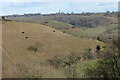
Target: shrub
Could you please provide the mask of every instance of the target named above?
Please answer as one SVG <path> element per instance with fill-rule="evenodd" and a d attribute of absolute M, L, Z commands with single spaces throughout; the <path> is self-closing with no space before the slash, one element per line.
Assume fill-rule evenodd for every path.
<path fill-rule="evenodd" d="M 83 55 L 84 58 L 86 59 L 90 59 L 94 56 L 92 56 L 92 51 L 91 53 L 92 49 L 88 47 L 89 48 L 84 49 L 85 51 Z"/>
<path fill-rule="evenodd" d="M 98 35 L 97 40 L 101 41 L 100 40 L 100 37 Z"/>
<path fill-rule="evenodd" d="M 43 47 L 43 44 L 39 43 L 41 42 L 36 42 L 33 46 L 29 46 L 27 49 L 30 51 L 35 52 L 40 52 L 42 47 Z"/>
<path fill-rule="evenodd" d="M 79 60 L 82 58 L 74 53 L 72 53 L 66 57 L 61 56 L 63 57 L 56 55 L 58 56 L 54 56 L 52 59 L 48 60 L 50 64 L 54 66 L 54 67 L 58 69 L 59 68 L 67 66 L 70 66 L 74 64 Z"/>
<path fill-rule="evenodd" d="M 61 31 L 64 33 L 66 33 L 66 31 Z"/>
<path fill-rule="evenodd" d="M 100 51 L 101 48 L 100 45 L 97 45 L 96 48 L 97 51 Z"/>
<path fill-rule="evenodd" d="M 28 47 L 29 52 L 30 51 L 37 52 L 38 50 L 39 49 L 35 46 L 32 46 Z"/>
<path fill-rule="evenodd" d="M 64 66 L 64 62 L 63 59 L 59 58 L 61 57 L 55 56 L 50 60 L 48 60 L 50 64 L 54 66 L 54 67 L 58 69 L 59 68 L 63 66 Z"/>
<path fill-rule="evenodd" d="M 99 65 L 95 67 L 97 68 L 88 68 L 86 69 L 86 73 L 89 77 L 100 78 L 112 78 L 110 79 L 114 78 L 118 78 L 119 80 L 120 76 L 120 72 L 119 68 L 120 70 L 120 65 L 119 60 L 120 62 L 119 56 L 115 54 L 117 56 L 113 56 L 113 58 L 109 59 L 105 59 L 98 61 L 97 65 L 98 64 Z"/>

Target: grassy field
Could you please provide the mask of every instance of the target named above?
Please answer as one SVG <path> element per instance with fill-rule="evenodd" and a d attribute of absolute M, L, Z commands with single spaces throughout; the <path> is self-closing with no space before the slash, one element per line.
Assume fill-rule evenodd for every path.
<path fill-rule="evenodd" d="M 105 31 L 106 31 L 105 27 L 98 27 L 96 28 L 82 28 L 74 30 L 70 30 L 72 31 L 74 35 L 76 35 L 80 37 L 80 36 L 87 37 L 95 37 L 104 32 Z"/>
<path fill-rule="evenodd" d="M 107 37 L 117 36 L 118 38 L 118 24 L 112 24 L 106 27 L 106 32 L 108 32 L 104 35 Z"/>
<path fill-rule="evenodd" d="M 88 37 L 86 38 L 90 37 L 88 38 L 94 37 L 92 38 L 97 37 L 99 37 L 97 36 L 109 30 L 111 33 L 107 33 L 106 36 L 115 36 L 117 34 L 118 36 L 118 29 L 117 31 L 118 26 L 117 22 L 119 21 L 117 19 L 112 17 L 107 17 L 109 18 L 114 21 L 113 22 L 113 23 L 108 26 L 101 26 L 94 28 L 79 27 L 76 26 L 76 27 L 70 24 L 66 23 L 53 20 L 41 20 L 37 19 L 39 20 L 25 19 L 13 19 L 11 20 L 25 21 L 29 21 L 35 23 L 39 23 L 43 25 L 46 25 L 58 30 L 64 32 L 62 33 L 66 33 L 73 36 L 80 37 Z"/>
<path fill-rule="evenodd" d="M 92 37 L 96 37 L 104 32 L 108 31 L 106 30 L 114 31 L 110 34 L 108 34 L 108 36 L 112 36 L 117 34 L 119 32 L 117 30 L 113 30 L 118 27 L 118 24 L 111 24 L 108 26 L 101 26 L 94 28 L 88 28 L 82 27 L 78 28 L 80 27 L 71 28 L 75 26 L 69 24 L 57 21 L 53 20 L 35 20 L 38 22 L 44 25 L 46 25 L 58 30 L 64 32 L 62 33 L 66 33 L 73 36 L 82 37 L 90 37 L 88 38 Z"/>
<path fill-rule="evenodd" d="M 70 35 L 64 33 L 60 31 L 54 29 L 48 26 L 41 25 L 36 23 L 17 22 L 8 21 L 4 21 L 3 24 L 2 28 L 3 38 L 2 37 L 3 43 L 2 47 L 3 49 L 3 77 L 36 77 L 55 78 L 59 78 L 66 77 L 61 70 L 57 70 L 48 64 L 47 65 L 47 60 L 52 58 L 54 56 L 60 54 L 65 54 L 67 55 L 71 53 L 72 52 L 82 53 L 83 51 L 83 49 L 90 47 L 90 48 L 95 49 L 96 47 L 96 45 L 103 45 L 105 44 L 99 41 L 85 38 L 80 38 L 74 37 Z M 35 51 L 31 51 L 27 49 L 31 47 L 31 46 L 37 48 L 37 50 Z M 37 76 L 35 75 L 38 74 Z M 22 33 L 23 32 L 25 33 Z"/>
<path fill-rule="evenodd" d="M 61 28 L 62 29 L 70 28 L 74 26 L 73 25 L 61 22 L 53 20 L 40 20 L 43 22 L 49 22 L 45 24 L 52 27 L 52 28 L 59 29 Z"/>

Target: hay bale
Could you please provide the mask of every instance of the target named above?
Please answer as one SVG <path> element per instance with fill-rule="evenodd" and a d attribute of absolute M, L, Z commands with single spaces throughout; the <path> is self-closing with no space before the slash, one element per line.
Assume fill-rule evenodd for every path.
<path fill-rule="evenodd" d="M 23 33 L 24 35 L 24 32 L 20 32 Z"/>
<path fill-rule="evenodd" d="M 52 31 L 55 32 L 55 30 Z"/>
<path fill-rule="evenodd" d="M 27 36 L 26 39 L 28 38 Z"/>

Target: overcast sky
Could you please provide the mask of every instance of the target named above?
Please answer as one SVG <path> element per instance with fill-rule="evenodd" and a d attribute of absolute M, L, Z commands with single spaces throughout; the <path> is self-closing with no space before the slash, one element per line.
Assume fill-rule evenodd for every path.
<path fill-rule="evenodd" d="M 84 0 L 85 1 L 81 0 L 56 0 L 58 1 L 53 0 L 49 1 L 51 0 L 43 0 L 45 1 L 41 0 L 6 0 L 8 1 L 4 0 L 5 1 L 1 0 L 3 1 L 0 0 L 0 15 L 4 15 L 17 14 L 34 13 L 55 13 L 59 11 L 59 9 L 63 12 L 67 13 L 68 12 L 73 12 L 77 13 L 86 12 L 98 12 L 113 11 L 117 11 L 118 9 L 118 1 L 116 0 L 105 0 L 107 1 L 99 0 L 88 0 L 90 1 Z"/>

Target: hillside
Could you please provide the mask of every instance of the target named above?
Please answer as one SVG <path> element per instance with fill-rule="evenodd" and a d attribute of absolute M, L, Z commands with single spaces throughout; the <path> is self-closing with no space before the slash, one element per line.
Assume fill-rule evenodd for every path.
<path fill-rule="evenodd" d="M 88 48 L 88 47 L 93 49 L 94 51 L 96 47 L 96 45 L 103 45 L 105 44 L 101 42 L 96 40 L 85 38 L 78 38 L 64 33 L 60 31 L 54 29 L 48 26 L 43 25 L 35 23 L 18 22 L 8 21 L 4 21 L 2 26 L 3 44 L 2 49 L 3 47 L 3 77 L 35 77 L 36 74 L 40 75 L 36 77 L 54 78 L 58 77 L 56 78 L 66 77 L 61 70 L 57 70 L 47 63 L 47 60 L 52 58 L 54 56 L 59 54 L 60 55 L 68 55 L 72 52 L 82 54 L 83 51 L 84 53 L 84 49 Z"/>
<path fill-rule="evenodd" d="M 117 17 L 109 16 L 99 15 L 97 13 L 95 14 L 94 12 L 94 14 L 90 16 L 76 15 L 65 15 L 67 16 L 63 15 L 64 16 L 60 15 L 55 15 L 51 16 L 50 15 L 46 16 L 43 15 L 39 16 L 20 17 L 14 17 L 16 18 L 12 17 L 6 17 L 9 19 L 25 22 L 39 23 L 43 25 L 46 25 L 58 30 L 73 36 L 78 37 L 83 37 L 97 39 L 98 36 L 105 37 L 109 39 L 109 37 L 111 38 L 115 38 L 116 35 L 117 37 L 118 31 L 118 21 Z M 79 25 L 75 25 L 77 26 L 70 24 L 72 23 L 68 23 L 69 20 L 71 20 L 72 18 L 73 20 L 71 21 L 75 22 L 75 21 L 79 23 L 84 24 L 81 22 L 85 22 L 84 23 L 86 26 L 87 24 L 93 26 L 91 27 L 87 27 Z M 106 19 L 111 20 L 105 23 L 111 22 L 107 25 L 97 25 L 97 27 L 93 27 L 95 26 L 94 23 L 98 24 L 96 23 L 103 24 L 104 22 L 104 18 L 108 18 Z M 84 17 L 86 17 L 85 20 L 87 21 L 82 21 L 78 20 L 78 19 L 82 19 L 84 20 Z M 55 20 L 60 18 L 62 20 L 66 20 L 64 21 Z M 71 18 L 71 19 L 65 19 L 67 18 Z M 96 22 L 94 21 L 98 20 L 98 22 Z M 53 19 L 55 17 L 57 18 Z M 103 18 L 103 20 L 100 19 Z M 78 18 L 76 19 L 73 18 Z M 91 21 L 92 21 L 94 22 L 90 22 Z M 55 16 L 59 16 L 57 17 Z M 104 36 L 101 36 L 102 35 Z"/>

